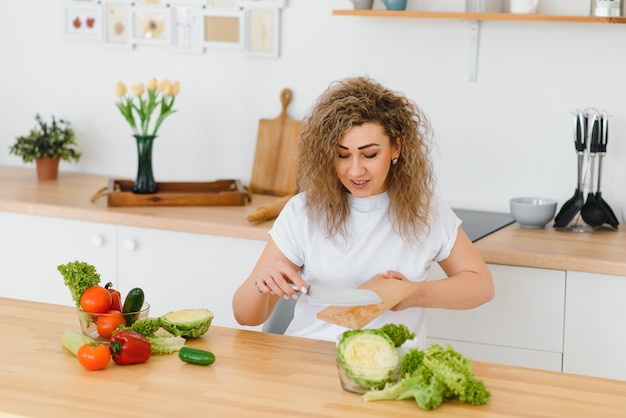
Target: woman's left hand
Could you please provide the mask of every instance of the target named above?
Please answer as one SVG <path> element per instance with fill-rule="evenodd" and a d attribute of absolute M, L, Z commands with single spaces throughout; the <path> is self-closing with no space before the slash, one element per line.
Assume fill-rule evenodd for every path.
<path fill-rule="evenodd" d="M 389 270 L 381 275 L 387 279 L 395 280 L 410 281 L 401 273 L 393 270 Z M 391 308 L 390 310 L 395 311 L 400 311 L 414 306 L 407 302 L 409 298 L 406 298 Z"/>

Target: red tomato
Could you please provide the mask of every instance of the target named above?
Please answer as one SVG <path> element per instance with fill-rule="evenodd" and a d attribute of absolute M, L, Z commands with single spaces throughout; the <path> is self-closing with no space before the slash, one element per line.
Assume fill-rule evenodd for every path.
<path fill-rule="evenodd" d="M 80 304 L 83 311 L 94 313 L 106 313 L 110 309 L 111 303 L 111 296 L 108 290 L 100 286 L 91 286 L 85 290 L 81 296 Z"/>
<path fill-rule="evenodd" d="M 102 315 L 98 316 L 97 321 L 97 331 L 101 338 L 109 339 L 112 335 L 116 328 L 121 325 L 126 325 L 126 320 L 120 311 L 114 310 L 109 310 L 106 315 Z"/>
<path fill-rule="evenodd" d="M 100 370 L 105 368 L 109 362 L 111 357 L 110 351 L 108 346 L 104 344 L 84 344 L 78 349 L 77 356 L 79 363 L 88 370 Z"/>

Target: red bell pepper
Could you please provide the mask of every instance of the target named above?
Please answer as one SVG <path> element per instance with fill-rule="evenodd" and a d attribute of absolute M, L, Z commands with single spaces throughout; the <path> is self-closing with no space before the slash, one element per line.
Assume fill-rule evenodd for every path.
<path fill-rule="evenodd" d="M 105 287 L 109 292 L 111 296 L 111 305 L 110 310 L 115 310 L 120 311 L 122 310 L 121 299 L 121 293 L 117 290 L 112 288 L 112 284 L 113 283 L 109 282 L 105 285 Z"/>
<path fill-rule="evenodd" d="M 132 331 L 124 331 L 115 331 L 110 340 L 110 350 L 112 358 L 115 363 L 123 365 L 130 364 L 141 363 L 146 361 L 150 358 L 151 352 L 151 344 L 147 338 L 140 334 Z"/>

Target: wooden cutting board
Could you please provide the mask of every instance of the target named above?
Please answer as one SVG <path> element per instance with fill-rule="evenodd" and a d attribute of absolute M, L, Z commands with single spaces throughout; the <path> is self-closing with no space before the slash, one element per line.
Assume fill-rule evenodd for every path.
<path fill-rule="evenodd" d="M 385 279 L 381 275 L 377 275 L 359 287 L 361 289 L 367 289 L 372 290 L 378 294 L 383 301 L 374 305 L 355 306 L 351 307 L 330 306 L 324 309 L 317 314 L 317 318 L 332 323 L 347 327 L 353 329 L 360 329 L 413 293 L 416 289 L 416 283 L 392 279 Z"/>
<path fill-rule="evenodd" d="M 291 119 L 287 114 L 287 108 L 293 97 L 291 89 L 286 88 L 281 91 L 280 98 L 282 105 L 282 111 L 276 119 L 260 119 L 256 147 L 250 186 L 251 192 L 256 193 L 284 196 L 296 193 L 297 171 L 296 141 L 300 130 L 300 121 Z"/>

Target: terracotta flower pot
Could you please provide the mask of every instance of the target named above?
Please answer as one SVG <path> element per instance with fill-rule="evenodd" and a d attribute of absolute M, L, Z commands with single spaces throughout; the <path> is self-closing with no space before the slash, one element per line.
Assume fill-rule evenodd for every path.
<path fill-rule="evenodd" d="M 41 158 L 36 160 L 37 176 L 39 180 L 56 180 L 58 176 L 58 169 L 60 158 L 58 157 L 54 157 L 50 158 Z"/>

